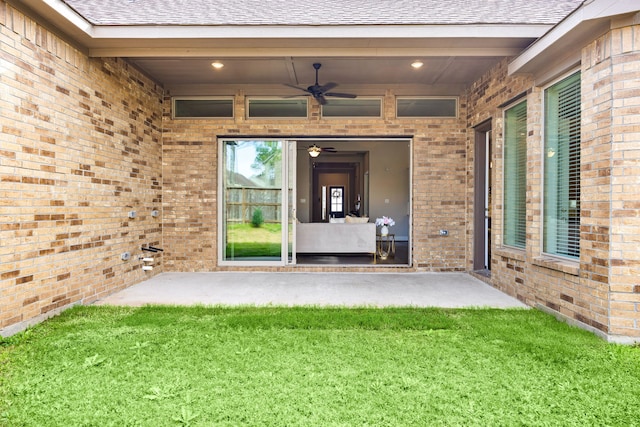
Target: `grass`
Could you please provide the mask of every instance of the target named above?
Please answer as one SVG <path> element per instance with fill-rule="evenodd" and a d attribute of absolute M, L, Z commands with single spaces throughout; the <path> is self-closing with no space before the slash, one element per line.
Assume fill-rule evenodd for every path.
<path fill-rule="evenodd" d="M 367 309 L 174 307 L 78 307 L 23 333 L 0 342 L 0 426 L 226 426 L 249 425 L 272 426 L 432 425 L 437 426 L 593 425 L 628 426 L 640 425 L 640 348 L 613 345 L 534 310 Z"/>
<path fill-rule="evenodd" d="M 281 224 L 277 223 L 264 223 L 259 227 L 254 227 L 249 223 L 245 224 L 228 224 L 226 253 L 228 258 L 263 257 L 280 257 L 281 253 Z"/>

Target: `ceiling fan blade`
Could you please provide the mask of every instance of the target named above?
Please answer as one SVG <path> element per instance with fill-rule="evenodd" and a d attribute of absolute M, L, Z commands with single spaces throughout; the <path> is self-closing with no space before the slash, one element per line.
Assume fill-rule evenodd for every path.
<path fill-rule="evenodd" d="M 323 146 L 322 151 L 325 151 L 331 153 L 335 153 L 338 151 L 333 147 L 324 147 Z"/>
<path fill-rule="evenodd" d="M 318 104 L 324 105 L 328 102 L 327 101 L 323 95 L 321 94 L 316 96 L 315 95 L 315 99 L 320 103 Z"/>
<path fill-rule="evenodd" d="M 304 88 L 294 85 L 286 83 L 284 83 L 285 86 L 300 90 L 305 92 L 310 93 L 310 91 L 308 89 Z"/>
<path fill-rule="evenodd" d="M 321 92 L 325 93 L 326 92 L 338 86 L 338 84 L 333 82 L 329 82 L 319 88 Z"/>
<path fill-rule="evenodd" d="M 357 97 L 357 96 L 353 94 L 343 93 L 332 92 L 328 92 L 324 94 L 326 96 L 342 98 L 349 98 L 353 99 Z"/>

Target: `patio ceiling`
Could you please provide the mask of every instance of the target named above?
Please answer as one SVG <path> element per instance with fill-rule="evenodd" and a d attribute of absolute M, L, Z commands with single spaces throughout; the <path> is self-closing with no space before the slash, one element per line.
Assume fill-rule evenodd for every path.
<path fill-rule="evenodd" d="M 335 82 L 339 84 L 338 92 L 351 92 L 361 95 L 382 95 L 387 88 L 400 95 L 457 95 L 503 58 L 516 56 L 552 27 L 547 23 L 400 25 L 227 25 L 96 25 L 61 1 L 49 0 L 24 0 L 18 3 L 33 10 L 65 37 L 93 57 L 124 57 L 161 84 L 173 95 L 229 95 L 241 90 L 253 95 L 298 95 L 302 93 L 283 85 L 290 84 L 307 87 L 315 81 L 313 63 L 321 62 L 320 83 Z M 210 64 L 214 61 L 223 62 L 224 68 L 215 71 Z M 409 65 L 416 60 L 423 62 L 423 68 L 415 69 Z"/>
<path fill-rule="evenodd" d="M 322 64 L 319 74 L 320 85 L 329 82 L 340 83 L 336 91 L 352 91 L 359 95 L 383 95 L 385 89 L 393 89 L 399 94 L 414 94 L 418 91 L 425 95 L 458 95 L 461 90 L 501 59 L 500 57 L 381 57 L 338 57 L 315 55 L 311 57 L 262 57 L 240 58 L 236 57 L 184 58 L 151 58 L 129 57 L 130 61 L 160 82 L 173 94 L 195 95 L 204 90 L 212 94 L 233 94 L 237 88 L 254 95 L 301 95 L 302 93 L 282 85 L 286 83 L 306 87 L 314 83 L 315 77 L 312 63 L 317 62 Z M 425 65 L 419 70 L 413 69 L 410 64 L 420 58 Z M 226 65 L 220 70 L 214 70 L 210 64 L 214 59 Z"/>

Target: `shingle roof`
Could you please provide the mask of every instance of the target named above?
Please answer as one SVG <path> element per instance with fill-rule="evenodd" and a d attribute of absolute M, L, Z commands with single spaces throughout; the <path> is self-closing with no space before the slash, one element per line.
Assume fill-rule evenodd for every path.
<path fill-rule="evenodd" d="M 581 4 L 582 0 L 387 0 L 173 0 L 63 0 L 67 4 L 94 25 L 304 25 L 386 25 L 503 24 L 556 24 Z"/>

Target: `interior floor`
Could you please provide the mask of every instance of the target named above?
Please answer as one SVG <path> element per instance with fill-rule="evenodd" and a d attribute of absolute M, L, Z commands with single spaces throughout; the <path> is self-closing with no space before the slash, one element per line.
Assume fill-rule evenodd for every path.
<path fill-rule="evenodd" d="M 395 254 L 389 254 L 386 260 L 377 255 L 375 262 L 373 255 L 363 254 L 297 254 L 297 264 L 302 265 L 405 265 L 409 265 L 408 248 L 408 242 L 404 241 L 399 241 L 395 243 Z"/>

